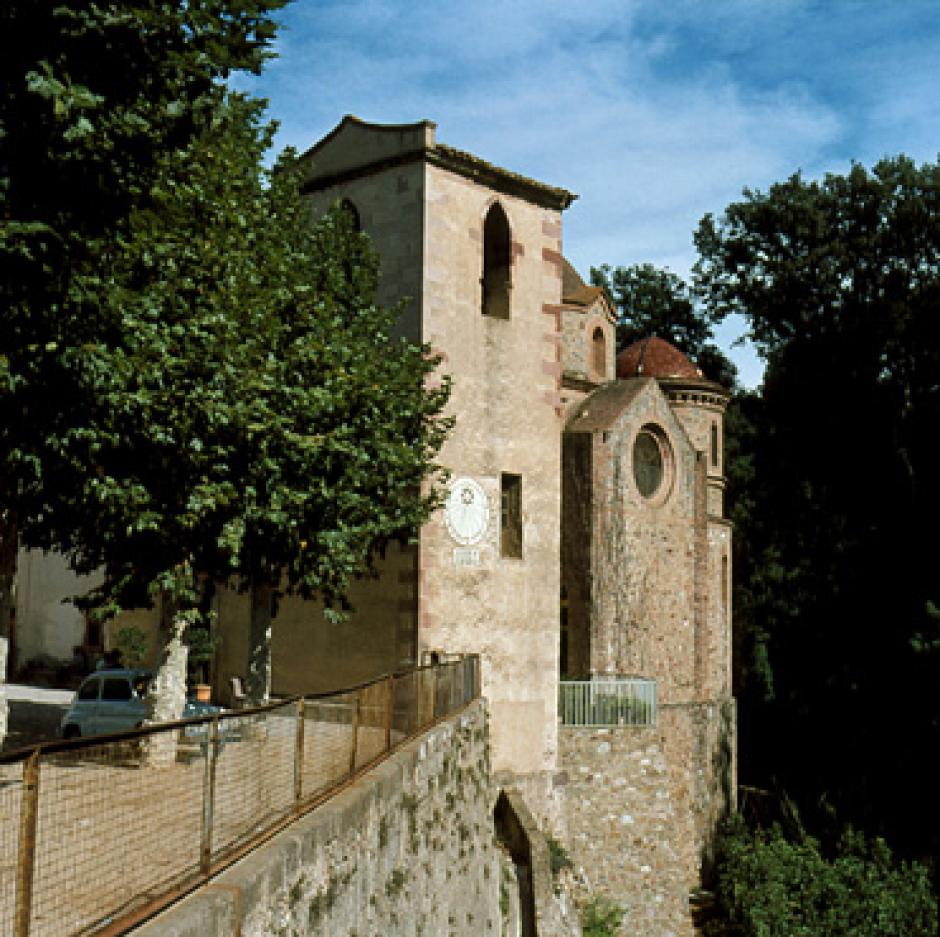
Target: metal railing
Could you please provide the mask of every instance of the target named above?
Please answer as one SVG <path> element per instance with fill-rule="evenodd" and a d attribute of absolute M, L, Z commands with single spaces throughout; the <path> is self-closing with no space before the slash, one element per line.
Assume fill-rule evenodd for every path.
<path fill-rule="evenodd" d="M 390 675 L 341 692 L 282 700 L 260 707 L 142 728 L 124 733 L 48 743 L 0 755 L 0 934 L 27 937 L 120 934 L 194 888 L 329 796 L 411 737 L 480 696 L 480 663 L 476 655 Z"/>
<path fill-rule="evenodd" d="M 562 726 L 635 726 L 650 727 L 656 725 L 657 687 L 655 680 L 621 677 L 607 677 L 581 681 L 561 681 L 559 685 L 558 710 Z"/>

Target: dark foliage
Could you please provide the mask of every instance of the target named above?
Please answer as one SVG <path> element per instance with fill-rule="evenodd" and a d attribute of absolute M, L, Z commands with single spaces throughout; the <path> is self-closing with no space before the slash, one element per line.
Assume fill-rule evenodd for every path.
<path fill-rule="evenodd" d="M 707 216 L 696 235 L 701 256 L 697 286 L 712 317 L 742 312 L 768 364 L 762 395 L 738 395 L 729 411 L 729 508 L 735 524 L 737 690 L 741 695 L 741 780 L 766 787 L 775 780 L 797 797 L 812 824 L 827 826 L 831 805 L 870 834 L 880 834 L 909 856 L 936 854 L 940 847 L 935 775 L 924 767 L 927 754 L 940 750 L 940 699 L 936 693 L 940 646 L 935 605 L 940 589 L 935 544 L 940 518 L 940 449 L 935 441 L 940 420 L 940 163 L 918 167 L 902 157 L 813 183 L 796 176 L 764 193 L 748 192 L 717 222 Z"/>
<path fill-rule="evenodd" d="M 896 862 L 884 841 L 848 832 L 829 854 L 816 839 L 799 833 L 788 838 L 777 825 L 769 829 L 748 829 L 740 817 L 733 817 L 723 830 L 718 843 L 718 902 L 720 917 L 706 926 L 707 937 L 791 937 L 796 934 L 830 937 L 932 937 L 937 933 L 937 907 L 927 868 L 916 863 Z"/>

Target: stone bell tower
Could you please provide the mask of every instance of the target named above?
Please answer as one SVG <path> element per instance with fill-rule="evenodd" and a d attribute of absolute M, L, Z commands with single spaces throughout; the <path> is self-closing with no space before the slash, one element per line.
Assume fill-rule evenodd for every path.
<path fill-rule="evenodd" d="M 493 769 L 532 791 L 534 810 L 545 800 L 556 761 L 559 604 L 560 437 L 562 416 L 560 346 L 562 282 L 561 213 L 573 200 L 573 194 L 507 171 L 437 141 L 433 122 L 378 126 L 348 116 L 304 156 L 306 189 L 318 214 L 340 199 L 353 211 L 381 257 L 380 301 L 408 300 L 400 328 L 409 338 L 429 344 L 444 359 L 440 370 L 453 378 L 450 409 L 457 423 L 439 458 L 453 475 L 447 506 L 422 529 L 416 565 L 417 595 L 413 606 L 402 612 L 399 628 L 414 627 L 417 657 L 431 653 L 480 652 L 484 691 L 490 703 Z"/>

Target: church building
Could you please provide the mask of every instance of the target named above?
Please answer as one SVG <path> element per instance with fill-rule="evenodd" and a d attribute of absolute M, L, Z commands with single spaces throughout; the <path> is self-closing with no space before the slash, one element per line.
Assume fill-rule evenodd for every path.
<path fill-rule="evenodd" d="M 707 865 L 716 820 L 731 806 L 734 788 L 734 704 L 731 692 L 731 528 L 723 513 L 723 415 L 729 393 L 709 380 L 676 348 L 653 336 L 616 354 L 614 310 L 601 290 L 586 285 L 562 254 L 562 214 L 575 195 L 511 172 L 437 141 L 435 124 L 375 125 L 349 116 L 303 155 L 305 190 L 317 215 L 339 201 L 348 207 L 381 256 L 380 301 L 408 303 L 400 327 L 409 338 L 432 346 L 454 384 L 449 408 L 457 422 L 439 458 L 453 475 L 445 508 L 421 530 L 417 551 L 388 558 L 390 584 L 414 584 L 413 594 L 398 597 L 386 668 L 433 654 L 476 652 L 482 657 L 483 691 L 489 703 L 493 767 L 498 780 L 522 791 L 533 814 L 587 867 L 595 869 L 610 895 L 645 891 L 642 869 L 665 863 L 675 869 L 675 889 L 686 897 Z M 599 701 L 631 700 L 633 708 L 615 703 L 605 714 Z"/>
<path fill-rule="evenodd" d="M 437 141 L 434 122 L 379 126 L 349 116 L 301 157 L 305 191 L 315 216 L 342 202 L 381 257 L 379 303 L 403 303 L 399 332 L 441 355 L 440 373 L 453 381 L 448 409 L 456 423 L 438 458 L 451 474 L 446 505 L 420 530 L 417 545 L 392 545 L 379 563 L 380 577 L 355 583 L 350 598 L 355 611 L 345 624 L 328 623 L 319 604 L 285 596 L 279 603 L 272 634 L 272 690 L 280 694 L 326 692 L 449 654 L 479 653 L 490 722 L 492 767 L 498 784 L 516 789 L 543 830 L 564 844 L 576 867 L 591 871 L 584 892 L 603 893 L 629 907 L 638 932 L 688 934 L 688 897 L 708 868 L 716 821 L 733 806 L 735 786 L 735 711 L 731 685 L 731 528 L 723 509 L 723 416 L 729 395 L 670 344 L 652 336 L 616 354 L 615 312 L 602 290 L 586 285 L 563 255 L 562 214 L 576 198 L 571 192 L 521 176 Z M 38 558 L 22 555 L 19 618 L 22 640 L 61 629 L 57 616 L 72 615 L 61 648 L 83 643 L 81 616 L 62 606 L 49 597 Z M 219 588 L 213 602 L 222 639 L 210 674 L 216 698 L 224 701 L 230 677 L 240 675 L 247 655 L 248 616 L 245 597 Z M 157 613 L 131 613 L 157 646 Z"/>

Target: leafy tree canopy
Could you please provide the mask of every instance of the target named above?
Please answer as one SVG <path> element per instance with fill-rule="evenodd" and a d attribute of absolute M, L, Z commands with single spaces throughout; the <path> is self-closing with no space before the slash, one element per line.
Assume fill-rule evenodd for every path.
<path fill-rule="evenodd" d="M 103 258 L 128 236 L 132 213 L 160 202 L 154 184 L 167 153 L 184 152 L 210 119 L 222 95 L 218 81 L 237 69 L 259 70 L 275 30 L 272 16 L 287 0 L 173 0 L 162 4 L 77 1 L 66 4 L 45 0 L 10 0 L 0 6 L 0 270 L 0 299 L 5 323 L 0 336 L 0 488 L 8 505 L 22 487 L 38 483 L 43 465 L 28 454 L 35 446 L 80 421 L 88 402 L 80 397 L 71 350 L 100 338 L 112 325 L 105 307 L 112 288 L 103 269 Z"/>
<path fill-rule="evenodd" d="M 217 82 L 233 68 L 258 68 L 274 28 L 269 16 L 282 2 L 257 2 L 31 8 L 17 3 L 3 12 L 11 26 L 29 33 L 4 85 L 2 143 L 4 260 L 11 273 L 3 285 L 9 327 L 0 336 L 0 476 L 27 545 L 62 549 L 79 572 L 104 567 L 106 581 L 90 601 L 104 614 L 148 602 L 160 592 L 175 609 L 176 634 L 199 618 L 200 576 L 267 582 L 335 603 L 390 539 L 408 536 L 426 519 L 438 496 L 434 458 L 449 424 L 439 418 L 449 386 L 424 387 L 436 363 L 423 349 L 390 338 L 397 311 L 374 305 L 377 259 L 342 211 L 312 224 L 289 152 L 271 174 L 261 168 L 274 128 L 264 123 L 262 103 L 229 93 Z M 62 168 L 47 196 L 22 153 L 48 151 L 42 170 Z M 30 38 L 43 23 L 51 29 L 47 46 Z M 54 191 L 64 177 L 76 190 Z M 18 123 L 32 106 L 40 117 Z"/>
<path fill-rule="evenodd" d="M 718 899 L 723 921 L 707 925 L 705 933 L 711 937 L 783 937 L 794 934 L 823 934 L 838 937 L 890 937 L 901 934 L 911 937 L 927 937 L 937 932 L 937 905 L 927 869 L 921 864 L 895 861 L 883 839 L 868 840 L 856 832 L 846 832 L 831 856 L 822 849 L 819 842 L 804 834 L 787 838 L 779 827 L 749 830 L 738 816 L 724 827 L 718 843 Z"/>
<path fill-rule="evenodd" d="M 751 431 L 741 440 L 752 481 L 728 486 L 738 543 L 748 554 L 736 612 L 739 646 L 757 649 L 745 666 L 757 680 L 742 709 L 743 773 L 764 784 L 774 774 L 808 804 L 823 795 L 871 832 L 888 834 L 908 850 L 940 851 L 940 826 L 934 794 L 921 769 L 918 753 L 940 745 L 940 714 L 935 689 L 937 649 L 935 534 L 940 518 L 938 431 L 940 416 L 940 163 L 917 166 L 903 155 L 815 182 L 796 175 L 764 192 L 748 190 L 717 219 L 706 215 L 695 236 L 700 254 L 695 283 L 712 320 L 740 311 L 768 364 L 762 395 L 746 405 Z M 891 739 L 892 758 L 875 757 L 885 739 Z M 897 798 L 897 778 L 905 778 L 906 794 Z M 903 699 L 903 715 L 885 703 Z"/>

